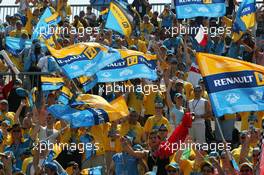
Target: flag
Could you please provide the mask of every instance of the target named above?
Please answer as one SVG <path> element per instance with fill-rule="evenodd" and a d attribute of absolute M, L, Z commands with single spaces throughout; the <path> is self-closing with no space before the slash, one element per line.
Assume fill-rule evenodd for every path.
<path fill-rule="evenodd" d="M 235 41 L 239 40 L 242 36 L 244 32 L 248 29 L 255 26 L 256 16 L 256 1 L 254 0 L 243 0 L 243 1 L 240 5 L 238 10 L 236 14 L 236 17 L 233 24 L 233 34 L 232 39 Z"/>
<path fill-rule="evenodd" d="M 191 154 L 191 150 L 192 149 L 189 148 L 185 149 L 182 153 L 181 160 L 188 160 Z"/>
<path fill-rule="evenodd" d="M 200 16 L 209 17 L 220 17 L 225 15 L 226 11 L 226 9 L 225 0 L 209 0 L 195 1 L 175 0 L 174 1 L 174 3 L 176 7 L 176 17 L 179 19 L 188 18 L 192 18 Z"/>
<path fill-rule="evenodd" d="M 118 109 L 113 104 L 109 103 L 103 98 L 99 96 L 95 95 L 87 94 L 81 94 L 76 98 L 74 102 L 69 105 L 56 104 L 49 107 L 48 110 L 54 117 L 60 119 L 65 120 L 70 123 L 71 127 L 74 128 L 84 127 L 88 127 L 105 123 L 111 121 L 117 120 L 121 118 L 126 117 L 127 111 L 129 109 L 125 109 L 125 107 Z M 121 101 L 125 99 L 121 97 L 118 97 L 122 99 L 119 99 L 119 103 L 124 104 L 126 103 Z M 125 110 L 126 111 L 122 111 L 120 110 Z"/>
<path fill-rule="evenodd" d="M 58 103 L 59 103 L 66 105 L 70 103 L 68 102 L 72 99 L 73 95 L 69 88 L 65 86 L 64 85 L 60 91 L 60 94 L 58 98 Z"/>
<path fill-rule="evenodd" d="M 198 32 L 195 37 L 195 38 L 199 45 L 203 46 L 204 48 L 207 44 L 208 38 L 208 36 L 205 32 L 203 26 L 201 25 Z"/>
<path fill-rule="evenodd" d="M 57 12 L 56 11 L 53 15 L 50 8 L 46 8 L 46 9 L 40 19 L 34 30 L 32 35 L 32 39 L 40 39 L 38 38 L 42 35 L 47 39 L 51 38 L 52 34 L 53 36 L 52 29 L 52 28 L 56 27 L 59 22 L 61 21 L 61 17 L 59 16 Z"/>
<path fill-rule="evenodd" d="M 92 89 L 97 83 L 97 77 L 95 76 L 90 77 L 84 76 L 79 77 L 77 78 L 77 82 L 78 82 L 85 93 Z"/>
<path fill-rule="evenodd" d="M 89 168 L 85 169 L 82 169 L 81 174 L 92 175 L 101 175 L 102 173 L 102 166 L 98 166 L 96 167 Z"/>
<path fill-rule="evenodd" d="M 194 63 L 192 63 L 189 71 L 187 81 L 189 82 L 194 86 L 198 85 L 199 81 L 202 77 L 200 73 L 200 71 L 198 65 L 197 65 Z"/>
<path fill-rule="evenodd" d="M 32 44 L 32 41 L 28 39 L 25 39 L 27 40 L 21 38 L 11 37 L 7 36 L 6 38 L 5 36 L 5 42 L 6 50 L 11 54 L 16 57 L 22 56 L 21 55 L 22 53 L 25 48 L 30 48 Z M 41 47 L 45 50 L 47 49 L 45 44 L 43 43 L 41 43 Z"/>
<path fill-rule="evenodd" d="M 130 50 L 125 50 L 119 49 L 122 58 L 108 65 L 97 73 L 96 74 L 99 83 L 100 82 L 114 82 L 121 81 L 138 78 L 143 78 L 152 80 L 156 80 L 157 78 L 157 74 L 156 67 L 157 59 L 155 55 L 145 54 L 141 52 Z"/>
<path fill-rule="evenodd" d="M 66 76 L 71 79 L 76 78 L 82 76 L 92 76 L 101 69 L 117 60 L 121 58 L 120 54 L 117 50 L 103 45 L 98 43 L 92 42 L 86 43 L 80 43 L 58 50 L 55 49 L 48 45 L 47 46 L 52 55 L 56 60 L 59 65 L 62 69 Z"/>
<path fill-rule="evenodd" d="M 238 112 L 251 111 L 260 111 L 264 110 L 264 76 L 263 78 L 264 71 L 264 67 L 252 63 L 246 62 L 239 60 L 226 57 L 203 53 L 198 53 L 196 57 L 197 57 L 197 61 L 207 89 L 214 114 L 218 117 L 222 116 L 226 114 L 233 114 Z"/>
<path fill-rule="evenodd" d="M 131 11 L 126 7 L 130 6 L 125 2 L 114 1 L 116 0 L 110 2 L 110 5 L 108 14 L 105 26 L 107 28 L 117 32 L 125 36 L 130 36 L 133 30 L 133 16 Z"/>
<path fill-rule="evenodd" d="M 48 91 L 57 90 L 61 88 L 64 84 L 64 82 L 63 78 L 57 77 L 53 77 L 41 76 L 41 82 L 42 84 L 41 88 L 42 86 L 42 91 Z"/>

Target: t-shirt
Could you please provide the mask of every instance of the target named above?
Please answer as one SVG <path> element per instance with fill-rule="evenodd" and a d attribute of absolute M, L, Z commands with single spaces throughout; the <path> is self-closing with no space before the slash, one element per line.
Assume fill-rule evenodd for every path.
<path fill-rule="evenodd" d="M 0 110 L 0 121 L 8 120 L 9 121 L 11 126 L 14 124 L 14 119 L 15 113 L 13 112 L 1 112 Z"/>
<path fill-rule="evenodd" d="M 106 138 L 105 136 L 105 151 L 108 151 L 121 152 L 121 146 L 120 139 L 116 138 L 117 139 L 112 139 L 112 138 L 107 136 Z M 111 123 L 107 122 L 109 123 L 105 124 L 104 130 L 108 136 L 109 134 L 107 133 L 112 132 L 114 132 L 122 134 L 120 132 L 120 125 L 117 125 L 117 126 L 116 130 L 111 129 Z"/>
<path fill-rule="evenodd" d="M 128 94 L 128 101 L 127 103 L 128 107 L 131 107 L 135 109 L 138 114 L 141 114 L 142 109 L 144 100 L 144 93 L 142 92 L 132 92 Z"/>
<path fill-rule="evenodd" d="M 200 100 L 194 99 L 189 101 L 189 108 L 192 113 L 193 111 L 196 116 L 204 115 L 205 113 L 205 101 L 207 101 L 203 98 L 198 99 Z M 202 118 L 196 117 L 194 122 L 192 123 L 204 123 L 204 119 Z"/>
<path fill-rule="evenodd" d="M 112 158 L 115 164 L 115 174 L 118 175 L 124 174 L 127 175 L 137 175 L 139 174 L 137 166 L 138 164 L 138 159 L 126 153 L 122 153 L 124 152 L 120 153 L 116 153 Z"/>
<path fill-rule="evenodd" d="M 146 122 L 144 127 L 144 131 L 146 132 L 150 132 L 154 129 L 159 129 L 162 124 L 163 124 L 167 127 L 169 132 L 170 132 L 171 129 L 170 124 L 168 120 L 168 119 L 163 116 L 151 116 L 153 117 L 149 117 Z"/>
<path fill-rule="evenodd" d="M 143 128 L 138 121 L 137 124 L 133 125 L 131 124 L 127 121 L 121 124 L 120 132 L 121 136 L 129 135 L 130 136 L 135 137 L 134 143 L 136 143 L 140 144 L 142 142 L 141 140 L 144 132 Z"/>
<path fill-rule="evenodd" d="M 170 113 L 170 123 L 173 124 L 175 123 L 173 122 L 172 117 L 175 116 L 176 118 L 176 126 L 180 124 L 182 120 L 184 113 L 184 109 L 182 106 L 181 109 L 177 109 L 175 105 L 171 108 Z"/>
<path fill-rule="evenodd" d="M 56 143 L 56 140 L 59 135 L 59 134 L 58 130 L 54 129 L 49 129 L 46 127 L 40 126 L 39 137 L 40 140 L 45 140 L 49 137 L 48 141 L 51 143 L 55 143 L 54 144 Z"/>
<path fill-rule="evenodd" d="M 160 91 L 156 92 L 151 91 L 148 93 L 145 92 L 144 105 L 145 112 L 143 113 L 146 115 L 154 115 L 155 113 L 155 103 L 158 101 L 162 101 L 164 99 L 163 95 Z"/>
<path fill-rule="evenodd" d="M 227 56 L 231 57 L 232 58 L 243 59 L 243 53 L 245 49 L 246 48 L 242 45 L 238 45 L 237 43 L 231 43 Z"/>
<path fill-rule="evenodd" d="M 249 124 L 248 120 L 249 120 L 253 119 L 253 115 L 251 118 L 250 112 L 242 112 L 240 113 L 241 119 L 241 131 L 246 130 L 250 129 L 249 128 Z M 262 128 L 262 120 L 264 117 L 264 113 L 263 111 L 260 111 L 256 112 L 254 119 L 255 118 L 254 120 L 256 120 L 254 123 L 254 127 L 258 128 Z"/>

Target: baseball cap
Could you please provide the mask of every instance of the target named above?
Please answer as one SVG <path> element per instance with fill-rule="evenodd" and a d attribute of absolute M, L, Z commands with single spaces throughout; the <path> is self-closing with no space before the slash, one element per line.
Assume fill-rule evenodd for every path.
<path fill-rule="evenodd" d="M 240 169 L 245 166 L 246 166 L 253 170 L 253 165 L 251 163 L 247 162 L 244 162 L 239 165 Z"/>
<path fill-rule="evenodd" d="M 174 96 L 175 98 L 182 97 L 183 97 L 181 93 L 176 93 Z"/>
<path fill-rule="evenodd" d="M 167 169 L 170 167 L 171 167 L 178 170 L 180 169 L 179 164 L 175 162 L 171 162 L 170 164 L 166 166 L 166 170 Z"/>
<path fill-rule="evenodd" d="M 4 99 L 0 101 L 0 104 L 4 104 L 8 105 L 8 101 Z"/>
<path fill-rule="evenodd" d="M 198 89 L 198 91 L 202 89 L 200 85 L 196 85 L 194 88 L 194 91 L 197 91 Z"/>

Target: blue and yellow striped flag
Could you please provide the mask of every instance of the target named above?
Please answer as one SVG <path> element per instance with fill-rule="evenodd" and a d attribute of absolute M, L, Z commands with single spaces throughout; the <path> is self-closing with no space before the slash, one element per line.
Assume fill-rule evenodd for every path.
<path fill-rule="evenodd" d="M 237 112 L 252 111 L 260 111 L 264 110 L 264 71 L 264 67 L 259 65 L 239 60 L 226 57 L 203 53 L 198 53 L 196 57 L 202 75 L 207 89 L 214 114 L 218 117 L 222 116 L 226 114 L 233 114 Z"/>
<path fill-rule="evenodd" d="M 73 94 L 68 87 L 65 86 L 64 85 L 60 91 L 60 94 L 58 98 L 58 102 L 65 105 L 69 104 L 69 101 L 72 99 L 73 95 Z"/>
<path fill-rule="evenodd" d="M 57 90 L 61 88 L 64 84 L 64 82 L 63 78 L 57 77 L 53 77 L 41 76 L 41 80 L 42 86 L 41 85 L 42 91 L 48 91 Z"/>
<path fill-rule="evenodd" d="M 69 105 L 56 104 L 49 107 L 48 110 L 54 117 L 60 119 L 65 120 L 70 123 L 71 127 L 76 128 L 83 127 L 87 127 L 102 124 L 110 121 L 114 121 L 122 118 L 128 116 L 128 111 L 126 103 L 124 98 L 122 95 L 110 103 L 108 103 L 105 99 L 100 96 L 88 94 L 81 94 L 76 98 L 74 102 Z"/>
<path fill-rule="evenodd" d="M 131 11 L 127 8 L 128 6 L 129 5 L 125 2 L 115 1 L 115 0 L 110 2 L 110 5 L 108 14 L 105 26 L 107 28 L 117 32 L 127 37 L 131 35 L 134 27 L 133 22 L 133 16 Z"/>
<path fill-rule="evenodd" d="M 239 40 L 242 36 L 245 31 L 246 33 L 246 30 L 255 26 L 256 20 L 256 0 L 243 0 L 243 1 L 240 5 L 238 10 L 236 16 L 233 26 L 233 34 L 232 39 L 235 41 Z"/>

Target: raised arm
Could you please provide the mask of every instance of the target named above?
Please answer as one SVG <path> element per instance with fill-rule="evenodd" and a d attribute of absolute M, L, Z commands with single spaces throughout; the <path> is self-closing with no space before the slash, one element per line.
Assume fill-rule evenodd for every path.
<path fill-rule="evenodd" d="M 170 93 L 172 85 L 172 81 L 170 79 L 169 82 L 166 92 L 166 100 L 167 104 L 170 109 L 173 107 L 173 103 L 171 99 Z"/>
<path fill-rule="evenodd" d="M 18 109 L 17 110 L 14 117 L 14 123 L 17 124 L 21 124 L 19 118 L 20 115 L 23 108 L 24 107 L 26 106 L 26 100 L 21 100 L 21 102 Z"/>

